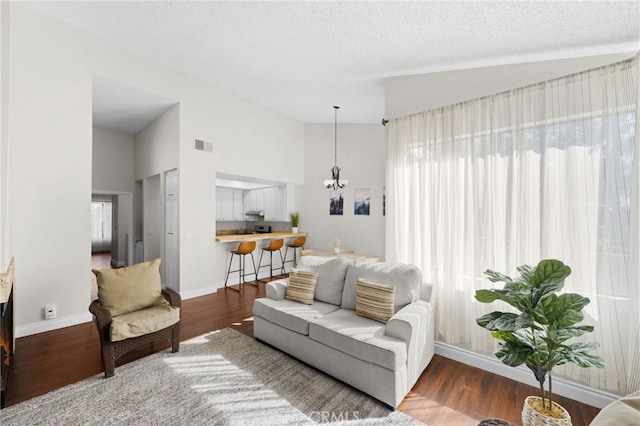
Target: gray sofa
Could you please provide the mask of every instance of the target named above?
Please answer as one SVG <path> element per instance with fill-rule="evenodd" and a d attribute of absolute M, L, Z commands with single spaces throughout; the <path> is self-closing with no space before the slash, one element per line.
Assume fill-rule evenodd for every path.
<path fill-rule="evenodd" d="M 413 386 L 434 355 L 434 321 L 431 301 L 431 286 L 423 283 L 420 270 L 416 266 L 404 264 L 351 262 L 341 257 L 302 256 L 297 269 L 318 273 L 313 302 L 310 306 L 285 298 L 288 279 L 269 282 L 266 288 L 266 297 L 254 300 L 254 337 L 259 339 L 341 380 L 392 407 L 396 408 Z M 386 324 L 356 314 L 356 282 L 359 277 L 382 284 L 395 285 L 394 314 Z"/>

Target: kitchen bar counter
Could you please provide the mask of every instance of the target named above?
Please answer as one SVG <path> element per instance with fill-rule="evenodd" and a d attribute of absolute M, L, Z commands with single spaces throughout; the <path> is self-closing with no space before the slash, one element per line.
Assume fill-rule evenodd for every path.
<path fill-rule="evenodd" d="M 294 233 L 292 232 L 273 232 L 271 233 L 267 233 L 253 234 L 255 233 L 243 234 L 219 235 L 215 237 L 215 241 L 219 242 L 228 243 L 232 242 L 255 241 L 268 239 L 283 238 L 291 238 L 299 236 L 307 236 L 307 233 L 303 232 Z"/>

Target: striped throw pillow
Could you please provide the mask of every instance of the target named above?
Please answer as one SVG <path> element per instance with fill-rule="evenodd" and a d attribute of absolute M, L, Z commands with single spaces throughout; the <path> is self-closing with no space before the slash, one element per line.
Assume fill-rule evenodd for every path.
<path fill-rule="evenodd" d="M 380 322 L 385 323 L 394 315 L 395 286 L 387 284 L 383 284 L 377 283 L 358 277 L 356 284 L 356 314 L 360 316 L 366 317 Z"/>
<path fill-rule="evenodd" d="M 293 269 L 289 276 L 289 282 L 285 296 L 288 299 L 309 305 L 313 303 L 316 284 L 318 276 L 318 272 L 312 272 Z"/>

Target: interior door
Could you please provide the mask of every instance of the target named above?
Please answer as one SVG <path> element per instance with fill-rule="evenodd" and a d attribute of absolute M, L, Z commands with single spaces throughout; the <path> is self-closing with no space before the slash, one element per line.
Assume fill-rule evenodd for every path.
<path fill-rule="evenodd" d="M 179 252 L 178 209 L 178 198 L 177 171 L 173 170 L 165 174 L 165 232 L 164 257 L 163 261 L 164 267 L 164 285 L 169 288 L 179 291 Z"/>

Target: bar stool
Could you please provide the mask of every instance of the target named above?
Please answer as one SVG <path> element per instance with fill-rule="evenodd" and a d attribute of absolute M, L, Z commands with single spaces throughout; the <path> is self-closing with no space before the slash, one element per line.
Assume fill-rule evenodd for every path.
<path fill-rule="evenodd" d="M 253 252 L 256 247 L 256 241 L 246 241 L 244 242 L 240 242 L 237 249 L 230 251 L 230 261 L 228 271 L 225 280 L 225 287 L 227 287 L 227 283 L 230 273 L 235 272 L 239 272 L 239 281 L 238 292 L 242 283 L 246 282 L 245 278 L 247 274 L 245 270 L 246 262 L 246 255 L 249 254 L 251 255 L 254 272 L 247 275 L 255 274 L 257 282 L 257 273 Z M 235 270 L 231 270 L 234 255 L 239 255 L 239 269 Z M 230 287 L 234 290 L 234 288 Z"/>
<path fill-rule="evenodd" d="M 270 245 L 260 248 L 262 249 L 259 260 L 258 271 L 264 267 L 270 267 L 270 277 L 273 278 L 273 273 L 274 269 L 273 264 L 273 252 L 278 251 L 282 263 L 280 268 L 281 274 L 285 274 L 284 267 L 284 260 L 282 256 L 281 248 L 284 244 L 284 240 L 280 238 L 281 239 L 272 239 L 269 244 Z M 261 262 L 264 252 L 269 252 L 270 256 L 270 263 L 268 264 L 262 265 Z"/>
<path fill-rule="evenodd" d="M 304 245 L 306 241 L 306 236 L 298 236 L 292 242 L 287 244 L 286 246 L 283 265 L 287 263 L 293 263 L 294 269 L 297 265 L 297 249 L 300 248 L 304 250 Z M 293 260 L 287 260 L 288 247 L 293 249 Z"/>

